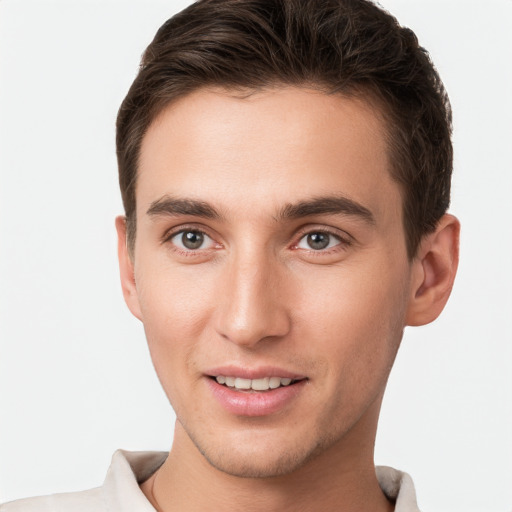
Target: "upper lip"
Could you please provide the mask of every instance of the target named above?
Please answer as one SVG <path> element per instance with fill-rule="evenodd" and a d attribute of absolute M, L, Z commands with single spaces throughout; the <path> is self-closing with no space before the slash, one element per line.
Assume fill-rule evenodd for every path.
<path fill-rule="evenodd" d="M 301 380 L 306 378 L 305 375 L 273 366 L 261 366 L 256 368 L 252 368 L 233 365 L 228 365 L 226 366 L 212 368 L 205 371 L 205 374 L 212 377 L 223 376 L 238 377 L 248 379 L 258 379 L 268 377 L 274 377 L 289 378 L 293 380 Z"/>

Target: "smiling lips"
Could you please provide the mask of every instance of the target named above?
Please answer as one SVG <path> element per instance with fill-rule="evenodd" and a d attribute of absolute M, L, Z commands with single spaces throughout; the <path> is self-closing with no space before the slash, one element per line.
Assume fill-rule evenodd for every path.
<path fill-rule="evenodd" d="M 267 372 L 267 377 L 262 371 L 254 372 L 248 372 L 225 369 L 211 374 L 207 381 L 213 396 L 226 412 L 239 416 L 249 416 L 249 417 L 270 415 L 281 411 L 291 404 L 298 395 L 305 390 L 305 385 L 308 380 L 306 377 L 289 374 L 288 372 L 275 370 Z"/>
<path fill-rule="evenodd" d="M 273 389 L 276 389 L 282 386 L 289 386 L 294 380 L 287 377 L 268 377 L 253 379 L 244 378 L 220 375 L 216 377 L 216 381 L 220 384 L 238 390 L 243 390 L 266 391 Z"/>

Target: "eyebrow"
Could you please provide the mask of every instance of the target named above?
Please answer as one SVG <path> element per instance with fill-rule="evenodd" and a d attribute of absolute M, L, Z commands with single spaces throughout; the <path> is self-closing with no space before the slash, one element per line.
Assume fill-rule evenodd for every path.
<path fill-rule="evenodd" d="M 276 221 L 306 217 L 310 216 L 332 214 L 353 216 L 360 218 L 369 224 L 375 224 L 375 217 L 369 209 L 357 202 L 344 196 L 329 196 L 325 197 L 319 197 L 284 206 L 275 218 Z M 151 203 L 146 213 L 150 216 L 174 216 L 187 215 L 218 220 L 223 218 L 216 208 L 206 202 L 187 198 L 176 198 L 167 195 Z"/>
<path fill-rule="evenodd" d="M 295 219 L 314 215 L 337 214 L 358 217 L 365 221 L 366 223 L 375 225 L 375 217 L 369 209 L 357 202 L 344 196 L 327 196 L 314 198 L 310 200 L 302 201 L 295 204 L 287 204 L 281 210 L 276 220 L 285 219 Z"/>
<path fill-rule="evenodd" d="M 192 199 L 175 198 L 166 195 L 159 199 L 152 202 L 146 213 L 150 216 L 172 216 L 187 215 L 201 217 L 211 219 L 220 219 L 221 217 L 220 213 L 212 206 L 205 202 Z"/>

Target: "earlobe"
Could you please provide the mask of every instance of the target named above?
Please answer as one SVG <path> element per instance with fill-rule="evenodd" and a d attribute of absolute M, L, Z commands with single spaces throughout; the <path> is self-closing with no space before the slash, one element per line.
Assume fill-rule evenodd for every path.
<path fill-rule="evenodd" d="M 140 320 L 142 319 L 135 280 L 133 258 L 128 249 L 126 227 L 126 218 L 123 216 L 117 216 L 115 222 L 118 238 L 118 255 L 121 283 L 123 295 L 126 303 L 132 314 Z"/>
<path fill-rule="evenodd" d="M 407 325 L 416 326 L 428 324 L 437 318 L 442 311 L 451 293 L 458 265 L 459 253 L 459 243 L 460 223 L 456 217 L 446 214 L 440 220 L 435 232 L 424 237 L 414 261 L 413 266 L 411 296 L 406 318 Z"/>

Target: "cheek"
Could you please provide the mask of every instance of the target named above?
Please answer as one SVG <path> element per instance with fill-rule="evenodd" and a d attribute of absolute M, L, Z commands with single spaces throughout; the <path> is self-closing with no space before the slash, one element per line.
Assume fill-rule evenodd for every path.
<path fill-rule="evenodd" d="M 210 279 L 205 279 L 196 267 L 183 268 L 178 271 L 164 264 L 151 266 L 146 264 L 140 266 L 145 270 L 136 275 L 137 290 L 145 332 L 152 360 L 159 378 L 169 397 L 179 392 L 179 383 L 185 381 L 175 376 L 185 377 L 186 372 L 194 374 L 193 356 L 195 348 L 203 335 L 215 301 L 210 300 L 213 289 Z"/>
<path fill-rule="evenodd" d="M 204 268 L 199 265 L 182 266 L 178 268 L 161 257 L 161 261 L 141 262 L 140 268 L 145 269 L 139 272 L 136 267 L 136 275 L 137 291 L 145 327 L 160 340 L 162 334 L 166 340 L 170 340 L 175 337 L 181 339 L 200 329 L 212 303 L 210 299 L 214 286 L 211 276 L 205 275 Z M 147 341 L 153 341 L 153 336 Z"/>
<path fill-rule="evenodd" d="M 308 332 L 317 353 L 328 355 L 332 381 L 342 379 L 361 386 L 371 385 L 370 381 L 386 378 L 399 346 L 403 331 L 407 299 L 407 288 L 403 273 L 389 265 L 390 270 L 385 272 L 379 267 L 372 269 L 344 268 L 335 273 L 323 276 L 313 276 L 310 287 L 304 287 L 311 292 L 304 294 L 298 308 L 301 311 L 299 321 Z"/>

